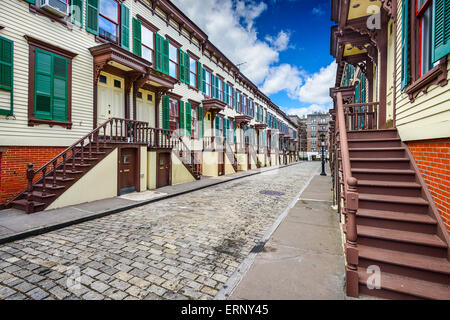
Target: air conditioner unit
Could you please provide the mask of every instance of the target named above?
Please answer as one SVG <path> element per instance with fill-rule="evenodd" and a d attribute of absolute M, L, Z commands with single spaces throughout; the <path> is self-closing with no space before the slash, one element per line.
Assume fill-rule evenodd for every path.
<path fill-rule="evenodd" d="M 55 15 L 56 15 L 60 17 L 64 17 L 68 15 L 69 11 L 69 5 L 68 5 L 66 0 L 39 0 L 39 7 L 50 12 Z"/>

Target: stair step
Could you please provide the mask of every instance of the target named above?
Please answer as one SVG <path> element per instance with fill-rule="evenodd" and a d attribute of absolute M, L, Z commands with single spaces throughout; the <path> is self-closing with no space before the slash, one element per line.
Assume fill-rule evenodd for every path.
<path fill-rule="evenodd" d="M 59 186 L 61 185 L 54 186 L 51 184 L 47 184 L 46 187 L 46 189 L 53 190 L 58 190 L 66 188 L 63 186 Z M 43 188 L 43 184 L 35 184 L 34 187 L 37 188 Z"/>
<path fill-rule="evenodd" d="M 369 162 L 408 162 L 410 161 L 409 158 L 351 158 L 350 156 L 350 161 Z M 341 158 L 338 159 L 341 160 Z"/>
<path fill-rule="evenodd" d="M 369 148 L 363 147 L 365 148 L 350 148 L 347 150 L 352 151 L 389 151 L 402 151 L 406 149 L 403 147 L 387 147 L 373 148 Z M 340 150 L 340 148 L 337 149 Z"/>
<path fill-rule="evenodd" d="M 431 216 L 424 214 L 407 213 L 401 212 L 387 211 L 368 209 L 358 209 L 357 216 L 368 218 L 379 219 L 391 220 L 396 221 L 416 223 L 429 224 L 436 224 L 437 222 Z"/>
<path fill-rule="evenodd" d="M 406 204 L 419 205 L 423 206 L 428 205 L 428 201 L 422 198 L 418 197 L 395 196 L 379 194 L 368 194 L 360 193 L 359 196 L 359 200 L 371 201 L 378 202 L 384 202 L 395 203 Z"/>
<path fill-rule="evenodd" d="M 381 288 L 387 290 L 393 291 L 425 299 L 447 300 L 450 299 L 450 287 L 445 285 L 435 283 L 402 276 L 395 275 L 384 272 L 381 272 Z M 359 282 L 360 284 L 366 286 L 368 279 L 372 273 L 367 273 L 366 268 L 358 268 Z"/>
<path fill-rule="evenodd" d="M 66 174 L 80 174 L 84 172 L 82 171 L 74 170 L 76 171 L 68 170 L 66 168 Z M 57 170 L 55 171 L 59 174 L 63 174 L 65 172 L 62 170 Z"/>
<path fill-rule="evenodd" d="M 56 195 L 51 193 L 46 192 L 44 196 L 43 192 L 39 191 L 33 191 L 32 194 L 32 196 L 45 199 L 48 198 L 54 197 Z M 25 191 L 25 196 L 26 196 L 30 193 L 26 192 Z"/>
<path fill-rule="evenodd" d="M 421 185 L 417 183 L 413 182 L 393 181 L 372 180 L 358 180 L 358 186 L 365 186 L 380 187 L 384 187 L 391 188 L 389 187 L 396 188 L 421 188 Z"/>
<path fill-rule="evenodd" d="M 362 139 L 348 139 L 348 143 L 355 142 L 371 142 L 388 141 L 401 141 L 401 139 L 399 138 L 364 138 Z"/>
<path fill-rule="evenodd" d="M 100 158 L 86 157 L 82 160 L 85 161 L 98 161 L 99 159 Z M 79 158 L 75 158 L 76 163 L 77 162 L 81 162 L 81 157 Z M 73 160 L 72 158 L 67 161 L 71 163 Z"/>
<path fill-rule="evenodd" d="M 350 170 L 354 173 L 365 173 L 384 174 L 394 174 L 411 175 L 415 175 L 415 171 L 407 169 L 409 170 L 402 169 L 404 170 L 398 169 L 386 169 L 366 168 L 353 168 Z"/>
<path fill-rule="evenodd" d="M 73 181 L 75 179 L 73 178 L 68 177 L 64 178 L 60 176 L 57 176 L 56 179 L 56 181 L 65 182 Z M 50 180 L 53 181 L 54 177 L 52 176 L 48 176 L 47 175 L 46 180 Z M 48 187 L 46 184 L 46 188 Z"/>
<path fill-rule="evenodd" d="M 379 261 L 406 267 L 414 268 L 429 271 L 450 275 L 450 263 L 447 258 L 442 258 L 422 255 L 413 253 L 409 253 L 385 249 L 360 245 L 358 245 L 359 258 L 361 258 Z"/>
<path fill-rule="evenodd" d="M 22 207 L 26 207 L 28 205 L 28 201 L 25 199 L 19 199 L 21 200 L 16 200 L 11 202 L 11 204 L 20 206 Z M 34 206 L 35 208 L 44 206 L 47 204 L 35 201 L 34 202 Z"/>
<path fill-rule="evenodd" d="M 358 236 L 381 239 L 408 243 L 428 246 L 442 248 L 447 248 L 446 243 L 441 240 L 437 235 L 398 230 L 357 225 L 357 232 Z"/>

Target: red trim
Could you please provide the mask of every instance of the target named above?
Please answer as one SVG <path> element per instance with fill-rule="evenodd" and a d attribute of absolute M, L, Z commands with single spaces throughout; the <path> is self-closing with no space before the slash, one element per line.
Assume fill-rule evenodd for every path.
<path fill-rule="evenodd" d="M 113 0 L 117 5 L 117 22 L 113 20 L 108 17 L 103 15 L 100 11 L 100 4 L 101 0 L 99 2 L 99 4 L 98 13 L 100 17 L 102 17 L 114 24 L 116 25 L 116 36 L 117 40 L 116 43 L 119 44 L 120 44 L 120 34 L 119 29 L 121 17 L 121 13 L 120 10 L 121 6 L 119 1 L 117 0 Z M 101 37 L 100 33 L 99 36 Z M 112 39 L 107 39 L 110 40 Z"/>

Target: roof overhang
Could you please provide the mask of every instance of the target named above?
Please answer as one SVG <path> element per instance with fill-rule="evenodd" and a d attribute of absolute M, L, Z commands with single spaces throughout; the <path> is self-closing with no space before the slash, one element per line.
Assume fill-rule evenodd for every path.
<path fill-rule="evenodd" d="M 217 113 L 224 110 L 226 106 L 226 103 L 217 99 L 206 99 L 202 101 L 203 109 L 206 113 L 207 112 Z"/>
<path fill-rule="evenodd" d="M 248 123 L 253 119 L 250 116 L 246 115 L 240 115 L 235 117 L 235 120 L 237 124 L 244 124 Z"/>
<path fill-rule="evenodd" d="M 346 87 L 340 87 L 330 88 L 330 96 L 333 100 L 336 105 L 336 97 L 338 92 L 341 92 L 344 101 L 350 101 L 353 99 L 354 89 L 355 91 L 355 86 L 350 86 Z"/>

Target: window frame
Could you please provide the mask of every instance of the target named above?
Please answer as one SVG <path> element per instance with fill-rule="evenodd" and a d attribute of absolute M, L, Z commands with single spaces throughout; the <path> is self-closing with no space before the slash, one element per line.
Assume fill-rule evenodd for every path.
<path fill-rule="evenodd" d="M 205 91 L 205 95 L 207 98 L 211 98 L 212 96 L 212 70 L 204 66 L 203 67 L 205 71 Z M 209 89 L 209 93 L 208 95 L 208 91 Z"/>
<path fill-rule="evenodd" d="M 193 72 L 191 67 L 189 71 L 190 82 L 189 87 L 193 88 L 197 90 L 198 90 L 198 59 L 197 59 L 194 57 L 188 52 L 190 61 L 189 60 L 190 67 L 191 65 L 191 61 L 192 59 L 195 63 L 195 71 Z M 192 84 L 191 77 L 192 75 L 196 75 L 195 76 L 194 84 Z"/>
<path fill-rule="evenodd" d="M 102 0 L 99 0 L 98 9 L 98 27 L 99 25 L 98 32 L 98 36 L 102 39 L 111 42 L 115 44 L 120 45 L 121 41 L 121 32 L 120 28 L 121 24 L 121 2 L 117 0 L 110 0 L 116 2 L 118 8 L 117 9 L 117 24 L 111 19 L 101 14 L 100 8 L 100 4 Z M 117 37 L 116 41 L 113 41 L 101 35 L 100 30 L 100 19 L 101 17 L 116 25 L 116 37 Z"/>
<path fill-rule="evenodd" d="M 233 92 L 234 86 L 229 82 L 228 81 L 229 93 L 229 102 L 228 106 L 232 109 L 233 109 Z"/>
<path fill-rule="evenodd" d="M 180 99 L 171 95 L 169 95 L 169 129 L 175 131 L 176 131 L 180 129 L 180 110 L 179 112 L 180 104 Z M 176 115 L 173 115 L 172 112 L 172 106 L 171 104 L 173 101 L 176 102 L 176 105 L 174 109 L 176 111 Z M 175 122 L 175 128 L 172 128 L 171 123 L 172 123 Z M 175 119 L 175 121 L 171 120 L 174 119 Z"/>
<path fill-rule="evenodd" d="M 153 49 L 150 48 L 146 45 L 144 45 L 143 36 L 141 40 L 141 45 L 142 49 L 144 47 L 151 51 L 152 57 L 152 61 L 150 61 L 152 64 L 152 68 L 155 64 L 156 56 L 156 32 L 146 24 L 141 22 L 141 34 L 143 35 L 142 29 L 145 28 L 151 32 L 152 32 L 153 36 L 152 39 L 153 45 Z M 144 56 L 142 53 L 142 58 L 146 60 Z M 144 50 L 140 51 L 143 52 L 143 51 Z"/>
<path fill-rule="evenodd" d="M 33 126 L 41 124 L 47 124 L 51 127 L 56 125 L 64 127 L 68 129 L 72 128 L 72 59 L 77 56 L 77 54 L 67 50 L 58 47 L 27 35 L 25 37 L 28 42 L 29 48 L 29 68 L 28 75 L 29 79 L 28 94 L 28 126 L 34 127 Z M 67 59 L 67 117 L 66 121 L 49 120 L 37 118 L 34 116 L 35 98 L 35 49 L 38 49 L 49 52 Z"/>
<path fill-rule="evenodd" d="M 199 139 L 200 127 L 199 128 L 200 121 L 199 108 L 199 104 L 191 102 L 190 100 L 191 106 L 191 139 Z M 194 109 L 196 113 L 196 117 L 192 117 L 192 112 Z"/>
<path fill-rule="evenodd" d="M 173 77 L 170 73 L 170 67 L 171 63 L 175 64 L 176 67 L 175 68 L 176 75 L 175 76 L 176 79 L 180 79 L 180 47 L 170 39 L 166 38 L 169 42 L 169 56 L 168 54 L 169 60 L 169 76 Z M 176 54 L 177 58 L 177 62 L 174 62 L 172 59 L 171 61 L 170 50 L 170 46 L 174 47 L 175 48 L 177 52 Z"/>

